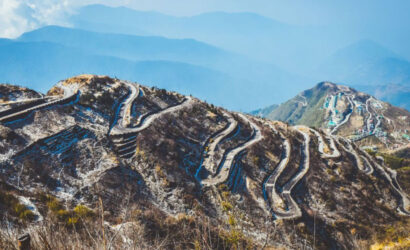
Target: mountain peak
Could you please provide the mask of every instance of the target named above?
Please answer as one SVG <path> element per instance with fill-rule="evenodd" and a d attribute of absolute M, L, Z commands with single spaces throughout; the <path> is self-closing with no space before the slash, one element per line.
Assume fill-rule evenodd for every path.
<path fill-rule="evenodd" d="M 402 109 L 381 101 L 372 96 L 354 89 L 350 87 L 329 82 L 321 82 L 314 87 L 304 91 L 295 97 L 275 108 L 271 109 L 269 113 L 261 111 L 258 112 L 271 119 L 286 121 L 292 124 L 312 126 L 324 129 L 329 133 L 341 135 L 350 138 L 363 146 L 373 146 L 383 150 L 390 150 L 407 144 L 407 141 L 402 141 L 402 136 L 407 137 L 402 131 L 407 129 L 410 113 Z"/>
<path fill-rule="evenodd" d="M 329 93 L 339 92 L 356 93 L 358 92 L 354 89 L 348 86 L 334 83 L 333 82 L 325 81 L 317 84 L 314 88 L 308 90 L 302 91 L 304 92 L 316 90 L 321 91 L 325 91 Z"/>

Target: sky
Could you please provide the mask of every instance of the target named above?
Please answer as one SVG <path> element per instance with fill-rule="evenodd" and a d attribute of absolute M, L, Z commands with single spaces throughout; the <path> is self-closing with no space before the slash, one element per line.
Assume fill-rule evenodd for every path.
<path fill-rule="evenodd" d="M 116 0 L 112 1 L 74 0 L 0 0 L 0 37 L 14 38 L 27 31 L 49 24 L 66 25 L 65 18 L 68 14 L 73 12 L 77 6 L 97 3 L 112 6 L 125 6 L 133 9 L 155 11 L 178 16 L 189 16 L 212 11 L 241 12 L 254 12 L 286 23 L 298 25 L 331 26 L 338 28 L 349 28 L 382 36 L 391 35 L 393 39 L 401 40 L 408 35 L 402 33 L 410 33 L 410 1 L 404 0 L 337 0 L 216 0 Z"/>

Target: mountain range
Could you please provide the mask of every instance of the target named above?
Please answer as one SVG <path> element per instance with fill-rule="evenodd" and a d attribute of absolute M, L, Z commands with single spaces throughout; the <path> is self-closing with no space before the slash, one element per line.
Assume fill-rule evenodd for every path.
<path fill-rule="evenodd" d="M 0 234 L 0 249 L 14 248 L 15 235 L 23 230 L 30 233 L 19 240 L 31 237 L 33 248 L 63 249 L 68 246 L 78 249 L 153 249 L 296 249 L 360 249 L 389 246 L 406 247 L 410 212 L 409 184 L 402 168 L 392 169 L 389 161 L 361 148 L 350 140 L 318 128 L 291 125 L 224 109 L 204 102 L 194 97 L 105 76 L 79 75 L 56 83 L 45 95 L 26 88 L 5 84 L 1 85 L 0 118 L 0 214 L 2 218 Z M 352 94 L 356 94 L 354 101 L 367 102 L 368 97 L 345 87 L 327 83 L 323 83 L 298 98 L 298 105 L 310 107 L 312 98 L 321 99 L 314 89 L 329 89 L 333 102 L 342 88 L 345 93 L 335 105 L 340 111 Z M 384 109 L 386 105 L 372 99 L 369 104 L 372 113 L 380 106 Z M 399 126 L 400 116 L 385 115 Z M 389 106 L 391 112 L 397 111 Z"/>
<path fill-rule="evenodd" d="M 252 13 L 236 13 L 214 12 L 188 17 L 176 17 L 155 12 L 144 12 L 121 7 L 116 8 L 100 5 L 89 5 L 78 9 L 67 20 L 71 27 L 46 26 L 24 34 L 15 40 L 1 39 L 0 44 L 1 82 L 12 82 L 31 87 L 40 91 L 45 91 L 55 82 L 73 75 L 84 73 L 106 74 L 122 78 L 141 81 L 146 84 L 194 95 L 215 104 L 237 110 L 250 111 L 273 104 L 280 104 L 314 83 L 326 80 L 352 86 L 398 106 L 409 109 L 409 104 L 406 98 L 409 94 L 410 69 L 408 59 L 376 42 L 356 35 L 346 36 L 335 30 L 327 30 L 323 27 L 304 27 L 286 24 Z M 17 48 L 33 57 L 9 54 Z M 82 59 L 81 68 L 76 58 Z M 53 56 L 62 54 L 64 57 Z M 48 59 L 45 55 L 52 55 Z M 49 70 L 53 64 L 53 71 Z M 38 49 L 43 46 L 42 52 Z"/>
<path fill-rule="evenodd" d="M 0 61 L 2 62 L 2 77 L 1 81 L 6 82 L 13 79 L 23 85 L 43 91 L 50 87 L 50 82 L 55 81 L 73 74 L 86 73 L 105 74 L 134 80 L 138 79 L 151 85 L 195 95 L 213 103 L 236 109 L 246 109 L 259 107 L 266 104 L 268 99 L 272 98 L 283 99 L 288 90 L 274 91 L 276 84 L 284 84 L 289 81 L 294 82 L 297 90 L 298 83 L 303 84 L 303 78 L 293 75 L 266 63 L 258 62 L 236 54 L 190 39 L 169 39 L 161 37 L 153 37 L 98 33 L 87 31 L 53 26 L 49 26 L 24 34 L 16 40 L 7 40 L 1 47 Z M 252 102 L 245 104 L 242 100 L 246 95 Z M 275 79 L 275 84 L 271 84 L 271 79 Z M 25 53 L 16 53 L 18 49 Z M 52 65 L 53 70 L 49 71 Z"/>

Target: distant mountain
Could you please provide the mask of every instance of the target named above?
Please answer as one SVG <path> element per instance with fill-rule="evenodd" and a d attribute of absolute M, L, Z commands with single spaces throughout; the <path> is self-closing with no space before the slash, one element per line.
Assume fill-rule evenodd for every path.
<path fill-rule="evenodd" d="M 290 97 L 288 93 L 295 93 L 310 86 L 304 83 L 314 83 L 324 79 L 335 82 L 348 83 L 352 86 L 365 85 L 381 85 L 396 84 L 408 86 L 410 81 L 410 75 L 409 62 L 390 50 L 371 40 L 362 40 L 361 34 L 349 33 L 324 27 L 295 26 L 287 24 L 253 13 L 238 13 L 212 12 L 186 17 L 178 17 L 162 14 L 157 12 L 139 11 L 122 7 L 115 8 L 102 5 L 89 5 L 79 9 L 70 19 L 74 27 L 90 30 L 139 35 L 154 35 L 172 38 L 192 38 L 238 54 L 245 54 L 249 59 L 257 59 L 247 64 L 242 59 L 238 60 L 223 59 L 218 63 L 203 65 L 254 82 L 262 82 L 268 89 L 260 94 L 281 92 L 271 97 L 279 103 Z M 395 102 L 393 95 L 387 98 L 397 105 L 404 106 L 399 102 Z M 265 61 L 273 66 L 268 66 L 257 61 Z M 283 89 L 285 85 L 293 88 L 288 90 Z M 108 21 L 104 16 L 112 17 Z M 268 88 L 271 84 L 275 88 Z M 294 75 L 303 75 L 299 77 Z"/>
<path fill-rule="evenodd" d="M 268 106 L 269 107 L 259 109 L 249 112 L 250 114 L 255 116 L 266 117 L 270 114 L 277 108 L 280 106 L 276 104 L 272 104 L 274 105 Z"/>
<path fill-rule="evenodd" d="M 381 100 L 392 104 L 399 107 L 404 108 L 410 111 L 410 86 L 406 86 L 398 84 L 388 84 L 384 85 L 378 85 L 374 86 L 370 85 L 358 85 L 353 87 L 359 90 L 370 94 Z"/>
<path fill-rule="evenodd" d="M 376 146 L 380 148 L 393 149 L 401 145 L 405 145 L 410 142 L 410 138 L 408 132 L 410 125 L 410 112 L 381 101 L 367 94 L 343 85 L 338 85 L 328 82 L 323 82 L 310 89 L 303 91 L 293 98 L 273 109 L 270 107 L 257 111 L 256 113 L 270 119 L 285 121 L 294 125 L 305 125 L 323 129 L 332 134 L 336 134 L 348 137 L 366 146 Z"/>
<path fill-rule="evenodd" d="M 177 61 L 202 65 L 225 58 L 234 56 L 229 53 L 210 45 L 190 39 L 168 39 L 163 37 L 147 36 L 140 36 L 106 33 L 99 33 L 76 29 L 67 28 L 56 26 L 48 26 L 29 32 L 25 33 L 17 39 L 18 41 L 37 42 L 50 42 L 59 44 L 70 47 L 77 48 L 93 54 L 113 56 L 133 61 L 142 60 L 162 60 Z"/>
<path fill-rule="evenodd" d="M 186 93 L 197 88 L 207 88 L 203 93 L 197 93 L 199 97 L 204 98 L 218 104 L 238 110 L 251 110 L 258 107 L 267 105 L 272 99 L 283 101 L 291 97 L 292 93 L 299 91 L 306 86 L 307 79 L 287 72 L 271 64 L 254 60 L 242 55 L 237 54 L 191 39 L 170 39 L 162 37 L 125 35 L 112 33 L 100 33 L 55 26 L 48 26 L 22 35 L 17 41 L 32 42 L 49 42 L 62 45 L 68 48 L 75 49 L 81 53 L 119 58 L 129 61 L 164 61 L 182 63 L 203 67 L 224 74 L 224 78 L 236 79 L 226 81 L 220 84 L 215 82 L 209 83 L 214 78 L 212 75 L 199 78 L 203 74 L 189 73 L 187 69 L 181 74 L 173 73 L 179 76 L 175 80 L 180 83 L 179 91 Z M 166 76 L 156 76 L 147 77 L 151 79 L 165 79 Z M 218 91 L 221 87 L 210 87 L 215 85 L 226 86 L 225 91 Z M 247 103 L 238 100 L 244 98 L 248 99 Z M 134 79 L 129 73 L 126 78 Z M 156 70 L 142 73 L 146 75 Z M 167 70 L 172 72 L 172 67 Z M 60 79 L 68 75 L 64 74 Z M 193 87 L 187 85 L 198 85 Z M 86 72 L 86 68 L 81 72 Z M 287 84 L 287 88 L 282 87 Z M 108 72 L 116 72 L 112 70 Z"/>
<path fill-rule="evenodd" d="M 399 84 L 401 85 L 410 86 L 410 63 L 393 52 L 374 42 L 369 40 L 363 40 L 358 42 L 337 51 L 323 62 L 318 68 L 315 75 L 319 76 L 323 79 L 330 79 L 336 82 L 345 82 L 354 85 L 373 85 Z"/>
<path fill-rule="evenodd" d="M 308 68 L 319 63 L 336 49 L 346 44 L 346 36 L 326 27 L 300 27 L 287 24 L 253 13 L 243 12 L 239 13 L 213 12 L 187 17 L 176 17 L 155 12 L 139 11 L 123 7 L 110 7 L 102 5 L 90 5 L 79 8 L 74 15 L 70 17 L 70 21 L 74 27 L 90 30 L 138 35 L 155 35 L 173 38 L 193 38 L 238 53 L 244 54 L 249 57 L 275 64 L 288 71 L 299 73 L 308 72 Z M 329 35 L 324 37 L 322 33 L 326 30 Z"/>
<path fill-rule="evenodd" d="M 190 64 L 163 60 L 137 61 L 131 61 L 115 57 L 96 55 L 83 50 L 49 42 L 18 42 L 12 41 L 0 46 L 0 82 L 13 82 L 45 92 L 53 83 L 70 75 L 83 73 L 106 74 L 118 77 L 122 77 L 167 89 L 179 91 L 185 94 L 193 94 L 213 103 L 229 107 L 242 108 L 247 107 L 242 100 L 243 92 L 232 88 L 236 83 L 249 84 L 244 80 L 240 80 L 218 71 L 203 67 Z M 229 94 L 229 98 L 224 97 Z"/>

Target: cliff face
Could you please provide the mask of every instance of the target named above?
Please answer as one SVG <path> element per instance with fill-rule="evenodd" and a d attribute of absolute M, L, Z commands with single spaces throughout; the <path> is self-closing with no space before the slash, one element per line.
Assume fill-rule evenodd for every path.
<path fill-rule="evenodd" d="M 195 98 L 106 77 L 85 75 L 59 82 L 45 97 L 39 94 L 40 102 L 21 102 L 14 106 L 4 103 L 6 112 L 0 115 L 1 213 L 13 228 L 35 231 L 52 223 L 59 225 L 71 235 L 73 227 L 78 227 L 84 240 L 88 237 L 85 228 L 96 228 L 91 234 L 101 229 L 101 225 L 95 223 L 104 215 L 103 228 L 113 247 L 121 248 L 132 246 L 172 248 L 228 248 L 236 246 L 300 248 L 307 246 L 318 248 L 359 248 L 375 242 L 390 225 L 403 223 L 408 228 L 409 203 L 408 196 L 397 181 L 396 172 L 387 168 L 384 163 L 363 151 L 347 139 L 303 126 L 294 126 L 229 111 L 210 105 Z M 97 242 L 89 239 L 88 247 L 100 247 Z"/>

